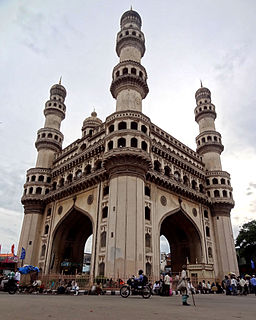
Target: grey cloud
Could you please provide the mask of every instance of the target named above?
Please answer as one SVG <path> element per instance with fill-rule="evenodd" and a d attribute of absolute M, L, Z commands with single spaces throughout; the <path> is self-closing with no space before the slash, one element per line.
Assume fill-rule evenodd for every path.
<path fill-rule="evenodd" d="M 235 69 L 239 68 L 245 63 L 246 59 L 247 45 L 245 44 L 239 48 L 228 51 L 223 54 L 222 60 L 220 63 L 216 64 L 214 68 L 216 72 L 217 76 L 217 78 L 222 79 L 226 79 L 234 76 Z"/>
<path fill-rule="evenodd" d="M 249 196 L 253 194 L 252 192 L 247 192 L 246 195 Z"/>

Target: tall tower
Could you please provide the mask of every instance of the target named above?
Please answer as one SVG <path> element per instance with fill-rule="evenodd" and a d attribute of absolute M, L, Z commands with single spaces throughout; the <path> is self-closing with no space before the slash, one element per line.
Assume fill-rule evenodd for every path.
<path fill-rule="evenodd" d="M 220 156 L 224 148 L 221 139 L 221 134 L 215 130 L 215 126 L 216 112 L 215 107 L 211 102 L 211 94 L 210 90 L 202 86 L 196 92 L 195 96 L 197 105 L 195 109 L 195 119 L 199 126 L 200 134 L 196 137 L 197 151 L 205 164 L 206 174 L 206 191 L 211 203 L 211 210 L 215 236 L 217 256 L 216 273 L 217 277 L 230 272 L 235 272 L 237 275 L 238 269 L 232 229 L 230 217 L 231 210 L 234 206 L 234 202 L 232 196 L 232 188 L 230 182 L 230 176 L 228 172 L 222 170 L 221 160 Z"/>
<path fill-rule="evenodd" d="M 147 74 L 145 69 L 140 63 L 145 51 L 145 42 L 144 35 L 141 29 L 142 22 L 139 14 L 131 9 L 123 14 L 120 21 L 121 29 L 117 34 L 116 49 L 117 54 L 120 58 L 120 62 L 113 70 L 112 79 L 113 79 L 110 90 L 113 96 L 116 100 L 116 111 L 131 110 L 142 111 L 142 99 L 144 99 L 148 93 L 147 78 Z"/>
<path fill-rule="evenodd" d="M 44 111 L 45 119 L 44 127 L 38 130 L 37 135 L 37 139 L 35 144 L 38 154 L 35 168 L 32 168 L 27 171 L 27 175 L 26 182 L 24 186 L 24 193 L 21 201 L 24 206 L 24 214 L 25 214 L 20 238 L 18 251 L 21 252 L 22 246 L 26 251 L 26 257 L 24 263 L 37 264 L 39 251 L 40 236 L 42 225 L 42 216 L 44 209 L 44 204 L 43 200 L 44 196 L 48 194 L 51 188 L 51 169 L 53 162 L 55 153 L 62 150 L 63 135 L 60 131 L 61 122 L 65 117 L 66 107 L 64 103 L 66 95 L 66 90 L 60 83 L 52 86 L 50 90 L 50 99 L 46 102 Z"/>
<path fill-rule="evenodd" d="M 139 268 L 144 269 L 146 260 L 145 247 L 144 190 L 146 173 L 151 166 L 150 151 L 150 139 L 149 135 L 150 125 L 150 119 L 142 114 L 142 99 L 146 97 L 148 90 L 146 69 L 139 63 L 145 51 L 144 36 L 141 30 L 141 18 L 137 12 L 130 10 L 121 15 L 121 30 L 117 36 L 116 50 L 121 62 L 114 68 L 113 79 L 110 90 L 113 96 L 117 100 L 115 113 L 106 118 L 106 126 L 105 151 L 103 165 L 110 177 L 109 186 L 110 192 L 107 242 L 105 255 L 106 275 L 110 277 L 117 274 L 128 275 L 135 274 Z"/>

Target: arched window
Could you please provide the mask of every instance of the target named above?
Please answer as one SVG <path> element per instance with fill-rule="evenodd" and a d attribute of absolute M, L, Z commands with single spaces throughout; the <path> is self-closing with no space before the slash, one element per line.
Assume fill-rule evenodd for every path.
<path fill-rule="evenodd" d="M 85 173 L 86 175 L 91 174 L 91 166 L 89 163 L 85 168 Z"/>
<path fill-rule="evenodd" d="M 209 191 L 207 191 L 208 198 L 209 197 L 211 196 Z"/>
<path fill-rule="evenodd" d="M 138 123 L 133 121 L 132 123 L 131 121 L 131 129 L 134 130 L 138 130 Z"/>
<path fill-rule="evenodd" d="M 81 149 L 82 151 L 86 149 L 86 144 L 84 142 L 81 146 Z"/>
<path fill-rule="evenodd" d="M 127 126 L 126 122 L 123 121 L 119 123 L 118 126 L 118 130 L 122 130 L 127 128 Z"/>
<path fill-rule="evenodd" d="M 151 276 L 152 270 L 152 266 L 148 261 L 146 264 L 146 274 L 147 276 Z"/>
<path fill-rule="evenodd" d="M 45 244 L 44 244 L 41 249 L 41 256 L 44 257 L 45 256 L 46 246 Z"/>
<path fill-rule="evenodd" d="M 58 136 L 56 134 L 54 137 L 55 140 L 58 140 Z"/>
<path fill-rule="evenodd" d="M 214 190 L 214 197 L 220 197 L 220 195 L 219 190 Z"/>
<path fill-rule="evenodd" d="M 38 181 L 44 182 L 42 181 L 44 181 L 44 177 L 45 176 L 41 175 L 38 177 Z"/>
<path fill-rule="evenodd" d="M 210 237 L 210 229 L 207 225 L 205 231 L 206 229 L 206 236 L 209 237 Z"/>
<path fill-rule="evenodd" d="M 36 194 L 41 194 L 42 192 L 42 188 L 41 187 L 37 187 L 36 190 Z"/>
<path fill-rule="evenodd" d="M 109 133 L 110 133 L 114 131 L 114 125 L 113 124 L 109 126 Z"/>
<path fill-rule="evenodd" d="M 224 178 L 221 179 L 221 184 L 224 184 L 225 186 L 226 183 Z"/>
<path fill-rule="evenodd" d="M 129 35 L 129 31 L 127 31 L 126 30 L 125 35 Z"/>
<path fill-rule="evenodd" d="M 123 71 L 123 75 L 129 74 L 128 73 L 128 68 L 124 68 Z"/>
<path fill-rule="evenodd" d="M 126 147 L 126 142 L 125 138 L 119 138 L 117 142 L 118 148 L 121 148 Z"/>
<path fill-rule="evenodd" d="M 64 178 L 61 178 L 59 183 L 59 187 L 63 187 L 64 185 Z"/>
<path fill-rule="evenodd" d="M 204 144 L 205 142 L 205 138 L 203 136 L 202 141 Z"/>
<path fill-rule="evenodd" d="M 218 179 L 217 178 L 213 178 L 212 181 L 213 184 L 218 184 Z"/>
<path fill-rule="evenodd" d="M 145 238 L 145 247 L 147 248 L 151 248 L 151 237 L 149 233 L 146 233 Z"/>
<path fill-rule="evenodd" d="M 222 191 L 223 197 L 227 197 L 227 191 L 225 190 Z"/>
<path fill-rule="evenodd" d="M 116 77 L 119 77 L 120 76 L 120 72 L 119 69 L 116 73 Z"/>
<path fill-rule="evenodd" d="M 113 141 L 109 141 L 108 144 L 108 150 L 112 150 L 113 148 Z"/>
<path fill-rule="evenodd" d="M 202 193 L 204 193 L 204 188 L 202 184 L 199 184 L 199 191 Z"/>
<path fill-rule="evenodd" d="M 106 247 L 106 235 L 107 235 L 106 231 L 103 231 L 101 234 L 101 238 L 100 243 L 102 248 L 105 247 Z"/>
<path fill-rule="evenodd" d="M 145 208 L 145 219 L 150 221 L 150 217 L 151 213 L 150 215 L 151 212 L 149 207 L 147 205 Z"/>
<path fill-rule="evenodd" d="M 136 138 L 132 138 L 131 141 L 131 147 L 133 147 L 137 148 L 138 144 L 138 142 Z"/>
<path fill-rule="evenodd" d="M 104 276 L 105 264 L 106 263 L 102 262 L 99 264 L 99 276 Z"/>
<path fill-rule="evenodd" d="M 212 248 L 210 247 L 208 247 L 208 257 L 211 258 L 213 257 L 212 252 Z"/>
<path fill-rule="evenodd" d="M 136 69 L 135 68 L 131 68 L 131 74 L 137 75 L 136 74 Z"/>
<path fill-rule="evenodd" d="M 47 177 L 47 183 L 51 183 L 51 177 Z"/>
<path fill-rule="evenodd" d="M 206 179 L 206 185 L 210 185 L 210 180 L 208 179 Z"/>
<path fill-rule="evenodd" d="M 189 180 L 187 176 L 183 176 L 183 181 L 184 185 L 189 186 Z"/>
<path fill-rule="evenodd" d="M 47 212 L 47 216 L 51 216 L 52 209 L 50 208 L 48 208 Z"/>
<path fill-rule="evenodd" d="M 56 180 L 54 183 L 53 181 L 52 190 L 56 190 L 57 184 Z"/>
<path fill-rule="evenodd" d="M 192 189 L 196 190 L 197 186 L 197 182 L 194 180 L 192 180 Z"/>
<path fill-rule="evenodd" d="M 109 186 L 105 186 L 103 189 L 103 197 L 109 194 Z"/>
<path fill-rule="evenodd" d="M 67 177 L 68 184 L 69 183 L 71 183 L 73 178 L 73 175 L 70 173 Z"/>
<path fill-rule="evenodd" d="M 49 138 L 52 138 L 52 134 L 50 133 L 49 132 L 47 137 Z"/>
<path fill-rule="evenodd" d="M 155 160 L 154 163 L 154 170 L 158 172 L 160 172 L 161 168 L 161 165 L 159 161 L 157 160 Z"/>
<path fill-rule="evenodd" d="M 33 175 L 31 178 L 31 181 L 35 181 L 36 180 L 36 176 Z"/>
<path fill-rule="evenodd" d="M 174 177 L 176 181 L 180 181 L 180 173 L 177 171 L 174 172 Z"/>
<path fill-rule="evenodd" d="M 132 31 L 132 35 L 136 36 L 136 32 L 134 31 Z"/>
<path fill-rule="evenodd" d="M 143 78 L 143 74 L 141 70 L 139 73 L 139 77 L 142 78 Z"/>
<path fill-rule="evenodd" d="M 206 210 L 204 210 L 204 218 L 208 219 L 208 211 Z"/>
<path fill-rule="evenodd" d="M 170 170 L 169 166 L 165 166 L 164 169 L 164 175 L 167 175 L 165 176 L 170 177 L 171 172 L 171 168 Z"/>
<path fill-rule="evenodd" d="M 45 190 L 45 194 L 48 194 L 49 193 L 49 189 L 47 187 Z"/>
<path fill-rule="evenodd" d="M 49 229 L 49 225 L 46 225 L 45 227 L 44 234 L 48 234 Z"/>
<path fill-rule="evenodd" d="M 147 151 L 147 144 L 144 140 L 143 142 L 142 140 L 141 145 L 142 150 Z"/>
<path fill-rule="evenodd" d="M 33 187 L 30 187 L 29 190 L 29 194 L 32 194 L 33 192 Z"/>
<path fill-rule="evenodd" d="M 105 206 L 102 210 L 102 218 L 104 219 L 108 217 L 108 206 Z"/>
<path fill-rule="evenodd" d="M 207 141 L 212 141 L 212 137 L 211 136 L 207 136 Z"/>
<path fill-rule="evenodd" d="M 76 171 L 75 176 L 77 179 L 81 178 L 82 176 L 82 169 L 81 171 L 80 169 Z"/>
<path fill-rule="evenodd" d="M 143 133 L 147 133 L 147 127 L 144 125 L 141 126 L 141 130 Z"/>
<path fill-rule="evenodd" d="M 100 170 L 102 167 L 102 162 L 103 161 L 100 160 L 96 161 L 95 166 L 95 170 Z"/>
<path fill-rule="evenodd" d="M 150 190 L 150 187 L 149 186 L 145 186 L 144 191 L 145 195 L 150 197 L 150 192 L 151 194 Z"/>
<path fill-rule="evenodd" d="M 214 141 L 216 141 L 217 143 L 218 138 L 217 140 L 217 136 L 214 136 Z"/>
<path fill-rule="evenodd" d="M 90 137 L 93 133 L 93 130 L 91 128 L 89 131 L 89 132 Z"/>

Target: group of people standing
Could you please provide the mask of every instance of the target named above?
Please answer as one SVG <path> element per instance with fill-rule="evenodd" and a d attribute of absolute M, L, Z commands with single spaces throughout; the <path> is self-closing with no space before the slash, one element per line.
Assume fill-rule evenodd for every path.
<path fill-rule="evenodd" d="M 224 281 L 223 279 L 222 284 L 226 292 L 226 295 L 246 295 L 252 293 L 256 295 L 256 279 L 255 275 L 250 276 L 250 275 L 241 276 L 237 277 L 236 276 L 235 274 L 230 274 L 229 276 L 225 276 Z"/>

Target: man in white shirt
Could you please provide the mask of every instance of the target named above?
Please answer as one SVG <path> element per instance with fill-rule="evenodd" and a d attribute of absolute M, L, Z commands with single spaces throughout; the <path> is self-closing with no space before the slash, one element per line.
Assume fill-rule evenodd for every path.
<path fill-rule="evenodd" d="M 170 288 L 170 276 L 169 272 L 165 275 L 164 279 L 164 283 L 165 289 L 164 294 L 165 296 L 169 296 Z"/>

